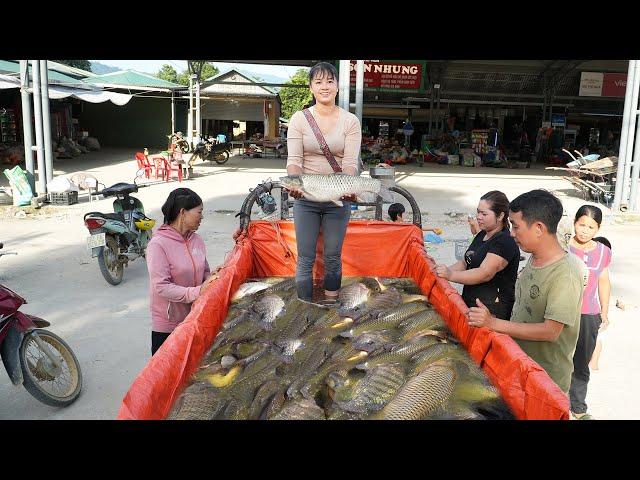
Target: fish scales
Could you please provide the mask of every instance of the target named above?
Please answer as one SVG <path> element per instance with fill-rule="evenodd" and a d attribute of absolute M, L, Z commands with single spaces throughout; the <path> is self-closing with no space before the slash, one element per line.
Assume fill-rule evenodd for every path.
<path fill-rule="evenodd" d="M 420 420 L 429 416 L 450 399 L 455 386 L 456 376 L 454 369 L 446 365 L 432 365 L 417 376 L 409 379 L 396 395 L 384 408 L 374 415 L 374 418 L 394 420 Z"/>

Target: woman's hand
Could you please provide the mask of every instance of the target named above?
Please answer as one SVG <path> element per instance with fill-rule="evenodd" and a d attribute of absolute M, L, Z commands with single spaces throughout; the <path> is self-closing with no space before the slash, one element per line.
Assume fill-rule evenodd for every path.
<path fill-rule="evenodd" d="M 288 194 L 295 199 L 298 199 L 303 198 L 303 193 L 300 191 L 296 189 L 284 189 L 286 190 L 290 193 Z"/>
<path fill-rule="evenodd" d="M 352 195 L 346 195 L 342 197 L 341 196 L 341 200 L 353 202 L 357 201 L 356 195 L 354 194 L 350 194 Z"/>
<path fill-rule="evenodd" d="M 211 274 L 209 278 L 205 280 L 201 286 L 200 293 L 201 294 L 205 292 L 207 288 L 211 285 L 211 283 L 219 278 L 218 272 L 221 268 L 222 267 L 218 267 L 215 272 Z"/>
<path fill-rule="evenodd" d="M 450 280 L 451 274 L 452 273 L 449 267 L 445 265 L 436 265 L 435 268 L 436 273 L 439 277 L 444 278 L 448 280 Z"/>
<path fill-rule="evenodd" d="M 601 313 L 602 322 L 599 328 L 599 332 L 601 332 L 607 329 L 610 323 L 607 315 L 603 313 Z"/>
<path fill-rule="evenodd" d="M 471 307 L 467 314 L 468 320 L 468 325 L 476 327 L 485 327 L 491 329 L 493 325 L 495 318 L 490 312 L 488 308 L 478 299 L 476 299 L 476 307 Z"/>

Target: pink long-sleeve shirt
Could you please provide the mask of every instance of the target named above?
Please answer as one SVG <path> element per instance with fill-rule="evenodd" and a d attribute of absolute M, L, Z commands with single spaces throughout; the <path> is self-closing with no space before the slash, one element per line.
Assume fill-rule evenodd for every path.
<path fill-rule="evenodd" d="M 152 319 L 152 330 L 157 332 L 170 333 L 186 318 L 190 311 L 191 305 L 200 294 L 200 288 L 205 279 L 210 276 L 210 268 L 206 258 L 206 249 L 204 241 L 198 234 L 191 232 L 186 239 L 178 232 L 165 223 L 155 232 L 147 247 L 146 258 L 150 281 L 150 307 Z"/>
<path fill-rule="evenodd" d="M 323 153 L 317 140 L 309 124 L 302 111 L 297 111 L 290 119 L 287 137 L 287 145 L 288 155 L 287 166 L 294 165 L 301 167 L 304 174 L 332 174 L 333 170 Z M 361 128 L 357 116 L 341 108 L 340 107 L 339 118 L 333 131 L 323 135 L 331 152 L 342 169 L 350 167 L 357 169 L 361 143 Z M 314 115 L 314 106 L 309 109 Z"/>

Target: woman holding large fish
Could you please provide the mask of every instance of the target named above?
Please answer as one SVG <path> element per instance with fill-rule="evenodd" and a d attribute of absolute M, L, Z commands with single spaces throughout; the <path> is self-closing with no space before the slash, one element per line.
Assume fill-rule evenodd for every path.
<path fill-rule="evenodd" d="M 321 302 L 331 304 L 336 301 L 342 278 L 341 251 L 350 216 L 352 196 L 341 192 L 341 196 L 329 199 L 334 191 L 342 189 L 353 190 L 352 181 L 358 179 L 358 158 L 361 142 L 361 126 L 356 116 L 336 105 L 335 101 L 338 90 L 338 75 L 334 65 L 322 62 L 312 67 L 309 73 L 310 89 L 316 102 L 311 108 L 296 112 L 290 120 L 287 138 L 288 151 L 287 170 L 288 177 L 282 178 L 282 184 L 295 199 L 293 210 L 298 254 L 296 277 L 297 294 L 301 300 L 312 301 L 313 282 L 312 273 L 316 255 L 316 248 L 319 232 L 323 231 L 325 272 L 324 283 L 325 299 Z M 315 180 L 316 184 L 310 185 L 310 180 Z"/>

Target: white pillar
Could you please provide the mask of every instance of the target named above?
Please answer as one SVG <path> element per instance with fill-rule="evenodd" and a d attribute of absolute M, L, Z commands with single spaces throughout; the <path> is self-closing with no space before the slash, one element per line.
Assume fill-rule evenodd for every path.
<path fill-rule="evenodd" d="M 196 83 L 195 87 L 196 91 L 196 134 L 199 139 L 202 137 L 201 132 L 201 114 L 200 91 L 200 83 L 199 78 L 196 78 Z"/>
<path fill-rule="evenodd" d="M 191 74 L 189 77 L 189 106 L 188 115 L 187 138 L 189 143 L 193 145 L 193 107 L 194 103 L 193 92 L 193 82 Z"/>
<path fill-rule="evenodd" d="M 356 105 L 355 109 L 355 113 L 361 125 L 362 125 L 363 109 L 363 99 L 364 77 L 364 60 L 356 60 L 356 84 L 355 101 Z"/>
<path fill-rule="evenodd" d="M 172 90 L 171 95 L 171 133 L 174 134 L 176 130 L 175 127 L 175 91 Z"/>
<path fill-rule="evenodd" d="M 634 60 L 634 78 L 632 94 L 631 113 L 632 113 L 629 125 L 627 141 L 626 158 L 624 168 L 624 175 L 622 183 L 622 188 L 621 205 L 627 204 L 628 208 L 634 207 L 628 203 L 629 197 L 631 170 L 632 162 L 636 161 L 637 157 L 634 158 L 631 153 L 633 150 L 634 141 L 636 132 L 636 126 L 638 118 L 637 113 L 640 82 L 640 60 Z"/>
<path fill-rule="evenodd" d="M 46 194 L 46 178 L 45 163 L 43 143 L 42 114 L 42 105 L 40 87 L 40 64 L 39 60 L 32 60 L 33 72 L 32 70 L 33 88 L 34 113 L 36 140 L 36 153 L 38 173 L 37 184 L 37 195 L 41 196 Z"/>
<path fill-rule="evenodd" d="M 349 94 L 350 72 L 350 60 L 340 60 L 339 79 L 339 98 L 338 105 L 348 111 L 349 111 Z"/>
<path fill-rule="evenodd" d="M 48 184 L 53 178 L 53 161 L 51 125 L 50 104 L 48 90 L 48 64 L 47 60 L 40 60 L 41 89 L 42 111 L 42 117 L 44 148 L 44 153 L 46 169 L 46 180 Z"/>
<path fill-rule="evenodd" d="M 29 69 L 28 60 L 20 60 L 21 82 L 21 98 L 22 112 L 23 134 L 26 170 L 35 178 L 35 171 L 32 145 L 33 147 L 33 139 L 31 123 L 31 99 L 28 91 L 29 85 Z M 35 186 L 34 182 L 31 182 L 31 187 L 34 194 L 35 194 Z"/>
<path fill-rule="evenodd" d="M 614 200 L 613 207 L 614 211 L 619 210 L 622 198 L 622 193 L 624 181 L 624 176 L 625 164 L 630 155 L 628 155 L 627 147 L 630 125 L 635 116 L 634 107 L 632 104 L 632 100 L 635 81 L 635 60 L 629 60 L 625 97 L 624 110 L 621 132 L 617 171 Z"/>

